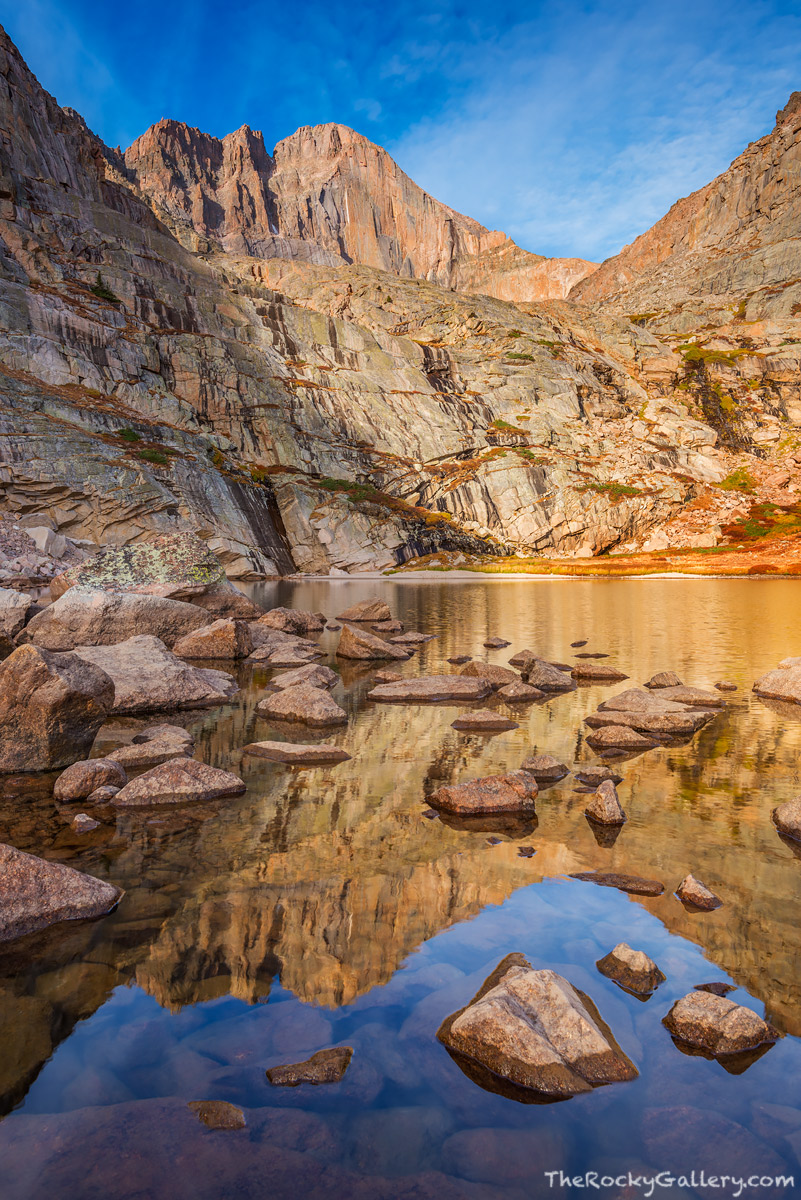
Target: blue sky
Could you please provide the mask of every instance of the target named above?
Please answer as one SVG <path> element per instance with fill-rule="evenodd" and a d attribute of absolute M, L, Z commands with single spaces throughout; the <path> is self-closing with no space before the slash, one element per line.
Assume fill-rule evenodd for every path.
<path fill-rule="evenodd" d="M 569 0 L 547 3 L 479 0 L 366 3 L 355 0 L 294 0 L 293 4 L 208 0 L 138 0 L 133 4 L 93 0 L 0 0 L 0 19 L 43 84 L 64 105 L 73 106 L 108 144 L 124 146 L 164 115 L 221 136 L 245 123 L 263 131 L 268 148 L 301 125 L 339 120 L 386 147 L 407 173 L 436 197 L 540 253 L 600 259 L 614 253 L 666 212 L 674 201 L 715 177 L 748 142 L 771 130 L 776 111 L 801 84 L 801 4 L 758 0 L 591 3 Z"/>

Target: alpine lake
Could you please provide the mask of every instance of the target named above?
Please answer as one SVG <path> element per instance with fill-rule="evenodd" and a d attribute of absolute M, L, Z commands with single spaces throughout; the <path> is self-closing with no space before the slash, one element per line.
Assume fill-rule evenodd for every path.
<path fill-rule="evenodd" d="M 287 582 L 251 586 L 258 603 L 322 611 L 330 620 L 359 599 L 383 598 L 407 629 L 436 635 L 405 663 L 357 663 L 335 659 L 338 632 L 318 635 L 340 680 L 332 694 L 350 718 L 338 731 L 278 730 L 254 711 L 273 672 L 241 663 L 208 663 L 236 674 L 242 691 L 228 706 L 113 722 L 101 734 L 104 753 L 154 719 L 181 723 L 195 735 L 197 758 L 239 774 L 249 786 L 241 797 L 174 809 L 98 810 L 99 828 L 80 835 L 69 824 L 81 807 L 53 800 L 54 774 L 5 777 L 0 784 L 0 841 L 110 881 L 126 891 L 116 911 L 95 922 L 66 923 L 0 947 L 0 1195 L 5 1200 L 305 1200 L 517 1200 L 570 1194 L 558 1176 L 596 1172 L 614 1200 L 648 1194 L 627 1175 L 676 1177 L 654 1189 L 659 1197 L 728 1195 L 699 1176 L 801 1175 L 801 848 L 777 835 L 771 809 L 801 792 L 801 709 L 759 700 L 751 691 L 755 678 L 801 650 L 801 584 L 791 580 L 666 578 L 634 580 L 417 580 L 411 575 L 385 579 Z M 514 952 L 557 972 L 590 998 L 639 1075 L 557 1103 L 525 1103 L 471 1078 L 435 1036 L 443 1018 L 466 1005 L 505 955 Z M 724 709 L 691 740 L 619 760 L 619 796 L 629 818 L 616 837 L 596 837 L 572 770 L 601 762 L 586 744 L 585 718 L 604 700 L 660 671 L 675 671 L 687 685 L 737 684 Z M 520 727 L 491 736 L 453 730 L 458 705 L 377 704 L 368 698 L 376 670 L 389 667 L 407 675 L 455 672 L 446 659 L 461 654 L 503 665 L 521 648 L 568 664 L 586 639 L 585 652 L 604 654 L 631 682 L 586 686 L 525 706 L 482 703 L 512 717 Z M 729 997 L 761 1014 L 783 1035 L 770 1048 L 730 1064 L 679 1047 L 661 1022 L 673 1003 L 701 983 L 733 984 Z M 433 816 L 425 797 L 441 785 L 516 769 L 530 755 L 548 753 L 568 764 L 572 774 L 539 792 L 535 815 L 517 825 Z M 270 738 L 333 742 L 352 756 L 340 765 L 298 769 L 241 754 L 246 743 Z M 340 1083 L 273 1087 L 264 1072 L 331 1046 L 352 1046 L 353 1058 Z M 620 941 L 648 953 L 667 978 L 647 1000 L 628 993 L 595 966 Z M 660 897 L 631 895 L 570 877 L 595 870 L 648 877 L 666 884 Z M 196 1100 L 223 1100 L 242 1108 L 245 1128 L 209 1130 L 187 1106 Z M 673 893 L 690 872 L 724 901 L 715 912 L 689 911 Z M 761 1187 L 742 1195 L 790 1195 L 793 1189 Z M 509 640 L 505 650 L 483 648 L 493 635 Z"/>

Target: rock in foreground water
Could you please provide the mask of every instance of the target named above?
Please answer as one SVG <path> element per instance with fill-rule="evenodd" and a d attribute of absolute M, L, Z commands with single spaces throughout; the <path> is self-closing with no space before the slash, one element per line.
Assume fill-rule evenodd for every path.
<path fill-rule="evenodd" d="M 596 963 L 597 969 L 604 975 L 612 979 L 621 987 L 639 995 L 650 995 L 666 978 L 649 956 L 642 951 L 633 950 L 627 943 L 619 943 L 605 956 Z"/>
<path fill-rule="evenodd" d="M 508 704 L 514 704 L 531 703 L 544 698 L 545 693 L 520 680 L 507 684 L 498 689 L 497 696 Z"/>
<path fill-rule="evenodd" d="M 650 680 L 645 683 L 646 688 L 657 690 L 669 687 L 679 686 L 683 686 L 680 678 L 673 672 L 661 672 L 652 676 Z"/>
<path fill-rule="evenodd" d="M 546 754 L 527 758 L 521 765 L 521 769 L 531 773 L 539 783 L 545 782 L 549 783 L 556 782 L 568 775 L 569 771 L 566 765 L 551 755 Z"/>
<path fill-rule="evenodd" d="M 308 633 L 323 631 L 326 624 L 324 617 L 320 614 L 302 610 L 282 607 L 277 607 L 269 611 L 259 618 L 259 623 L 265 626 L 296 635 L 304 635 Z"/>
<path fill-rule="evenodd" d="M 116 906 L 123 894 L 119 888 L 71 868 L 30 855 L 0 843 L 0 942 L 7 941 L 41 930 L 60 921 L 95 918 L 108 913 Z"/>
<path fill-rule="evenodd" d="M 193 666 L 173 654 L 158 637 L 144 635 L 133 637 L 112 646 L 78 646 L 74 653 L 86 662 L 95 664 L 110 676 L 115 690 L 113 709 L 114 714 L 130 714 L 167 709 L 204 707 L 223 704 L 237 693 L 239 687 L 231 675 L 221 671 Z"/>
<path fill-rule="evenodd" d="M 596 1085 L 632 1080 L 638 1073 L 634 1065 L 620 1049 L 591 1002 L 562 977 L 550 970 L 533 970 L 523 955 L 513 954 L 503 960 L 466 1007 L 446 1019 L 436 1035 L 450 1051 L 471 1060 L 495 1076 L 521 1088 L 550 1097 L 567 1097 L 590 1091 Z"/>
<path fill-rule="evenodd" d="M 194 739 L 183 727 L 169 724 L 157 724 L 143 730 L 133 738 L 131 744 L 117 748 L 110 752 L 109 757 L 127 769 L 142 769 L 154 766 L 174 758 L 190 756 L 194 749 Z"/>
<path fill-rule="evenodd" d="M 630 894 L 656 896 L 663 894 L 665 890 L 664 884 L 660 881 L 612 872 L 591 872 L 571 873 L 570 878 L 595 884 L 599 886 L 612 887 Z"/>
<path fill-rule="evenodd" d="M 439 788 L 428 799 L 428 803 L 433 807 L 451 814 L 466 815 L 533 813 L 538 790 L 536 779 L 526 771 L 519 770 L 505 775 L 490 776 Z"/>
<path fill-rule="evenodd" d="M 71 650 L 80 646 L 102 646 L 115 644 L 138 635 L 157 636 L 166 646 L 171 646 L 185 634 L 209 624 L 208 613 L 194 605 L 158 596 L 133 593 L 110 593 L 72 588 L 59 599 L 34 616 L 19 637 L 26 642 L 57 651 Z"/>
<path fill-rule="evenodd" d="M 128 782 L 125 770 L 119 762 L 109 757 L 83 760 L 73 764 L 60 775 L 54 786 L 54 799 L 68 802 L 83 800 L 100 787 L 109 786 L 121 788 Z"/>
<path fill-rule="evenodd" d="M 379 685 L 368 693 L 369 698 L 376 701 L 418 703 L 452 700 L 467 702 L 481 700 L 490 695 L 492 688 L 487 680 L 479 678 L 468 678 L 452 675 L 434 675 L 400 680 L 393 683 Z"/>
<path fill-rule="evenodd" d="M 676 891 L 676 896 L 686 904 L 708 911 L 713 910 L 721 906 L 723 902 L 708 888 L 690 873 L 682 881 Z"/>
<path fill-rule="evenodd" d="M 0 665 L 0 773 L 47 770 L 66 766 L 88 755 L 99 728 L 112 710 L 115 693 L 114 683 L 105 671 L 71 653 L 55 653 L 32 646 L 16 648 Z"/>
<path fill-rule="evenodd" d="M 347 714 L 332 698 L 326 690 L 306 684 L 300 684 L 280 691 L 260 701 L 256 709 L 257 715 L 277 720 L 302 723 L 318 727 L 326 727 L 347 724 Z"/>
<path fill-rule="evenodd" d="M 772 819 L 779 832 L 792 839 L 801 842 L 801 798 L 796 798 L 775 808 L 772 813 Z"/>
<path fill-rule="evenodd" d="M 265 1072 L 271 1085 L 295 1087 L 303 1083 L 316 1085 L 340 1082 L 350 1063 L 353 1053 L 352 1047 L 336 1047 L 319 1051 L 307 1060 L 294 1064 L 286 1064 L 270 1068 Z"/>
<path fill-rule="evenodd" d="M 180 657 L 206 659 L 238 659 L 247 657 L 253 649 L 248 623 L 244 621 L 222 618 L 197 629 L 178 639 L 173 646 L 173 652 Z"/>
<path fill-rule="evenodd" d="M 336 653 L 337 657 L 353 660 L 381 661 L 386 660 L 405 660 L 410 656 L 407 648 L 394 645 L 365 630 L 356 630 L 346 625 L 342 630 Z"/>
<path fill-rule="evenodd" d="M 774 699 L 797 704 L 801 704 L 801 657 L 791 657 L 783 660 L 779 664 L 777 669 L 769 672 L 758 679 L 753 686 L 754 692 L 761 697 Z"/>
<path fill-rule="evenodd" d="M 520 677 L 516 672 L 495 664 L 491 664 L 473 660 L 463 667 L 459 673 L 461 677 L 485 679 L 495 690 L 507 685 L 522 683 Z"/>
<path fill-rule="evenodd" d="M 516 722 L 498 713 L 481 711 L 462 715 L 452 722 L 452 727 L 460 731 L 482 733 L 494 733 L 513 730 L 519 727 Z"/>
<path fill-rule="evenodd" d="M 523 668 L 523 681 L 543 692 L 563 692 L 575 689 L 576 683 L 568 673 L 562 671 L 553 664 L 540 660 L 535 660 Z"/>
<path fill-rule="evenodd" d="M 219 1130 L 232 1130 L 245 1128 L 247 1123 L 242 1109 L 226 1101 L 214 1100 L 188 1102 L 187 1107 L 197 1115 L 199 1121 L 210 1129 Z"/>
<path fill-rule="evenodd" d="M 634 753 L 654 748 L 656 743 L 635 730 L 627 726 L 616 724 L 594 730 L 587 738 L 587 744 L 592 748 L 601 752 L 613 750 Z"/>
<path fill-rule="evenodd" d="M 571 676 L 580 682 L 588 683 L 595 681 L 605 683 L 619 682 L 629 678 L 626 674 L 610 665 L 605 665 L 594 663 L 584 662 L 571 669 Z"/>
<path fill-rule="evenodd" d="M 387 621 L 392 619 L 388 604 L 380 600 L 365 600 L 350 607 L 338 615 L 338 620 L 357 622 L 374 622 Z"/>
<path fill-rule="evenodd" d="M 318 688 L 331 689 L 337 682 L 339 677 L 333 670 L 321 664 L 310 664 L 286 671 L 272 678 L 267 685 L 267 690 L 271 692 L 280 691 L 303 684 Z"/>
<path fill-rule="evenodd" d="M 340 747 L 324 744 L 307 744 L 272 741 L 264 741 L 247 744 L 243 749 L 243 754 L 250 755 L 292 765 L 302 765 L 306 766 L 334 764 L 349 760 L 351 756 Z"/>
<path fill-rule="evenodd" d="M 715 1056 L 741 1053 L 776 1041 L 778 1034 L 753 1011 L 727 998 L 704 991 L 694 990 L 673 1005 L 663 1022 L 674 1037 L 691 1046 L 705 1050 Z"/>
<path fill-rule="evenodd" d="M 585 811 L 587 817 L 600 824 L 613 826 L 625 824 L 627 818 L 619 799 L 614 783 L 610 780 L 605 780 L 600 784 L 592 798 L 588 802 Z"/>
<path fill-rule="evenodd" d="M 127 784 L 113 798 L 112 803 L 119 808 L 190 803 L 213 800 L 243 793 L 246 789 L 245 783 L 235 775 L 189 758 L 172 759 L 153 768 Z"/>

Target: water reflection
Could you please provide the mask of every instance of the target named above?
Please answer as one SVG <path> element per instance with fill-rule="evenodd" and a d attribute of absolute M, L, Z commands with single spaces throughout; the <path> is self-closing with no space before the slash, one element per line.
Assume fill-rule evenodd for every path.
<path fill-rule="evenodd" d="M 69 926 L 0 949 L 0 1087 L 6 1112 L 30 1092 L 37 1112 L 69 1110 L 93 1102 L 118 1105 L 136 1097 L 174 1094 L 130 1063 L 111 1081 L 94 1060 L 92 1080 L 70 1090 L 58 1077 L 59 1056 L 37 1077 L 57 1045 L 75 1042 L 78 1023 L 115 1012 L 123 984 L 177 1022 L 230 1002 L 284 1009 L 290 997 L 338 1020 L 402 984 L 410 957 L 444 930 L 459 928 L 466 957 L 447 1003 L 457 1007 L 470 997 L 465 975 L 525 946 L 505 942 L 505 914 L 570 873 L 598 869 L 662 880 L 664 896 L 631 898 L 576 882 L 566 883 L 517 935 L 551 951 L 541 965 L 594 961 L 611 948 L 597 931 L 611 911 L 623 922 L 618 939 L 633 942 L 627 924 L 678 935 L 765 1007 L 766 1017 L 784 1033 L 801 1036 L 801 930 L 796 913 L 801 867 L 799 848 L 778 837 L 770 821 L 771 808 L 798 792 L 801 710 L 756 701 L 749 690 L 755 676 L 801 650 L 797 582 L 672 580 L 521 583 L 491 580 L 486 583 L 349 582 L 265 585 L 259 599 L 335 614 L 365 596 L 383 595 L 408 627 L 438 634 L 400 671 L 450 670 L 445 660 L 461 652 L 501 663 L 523 646 L 567 662 L 578 639 L 641 682 L 660 670 L 675 670 L 687 683 L 708 686 L 725 677 L 740 685 L 726 709 L 686 745 L 660 748 L 622 763 L 620 793 L 629 821 L 611 837 L 584 819 L 585 795 L 571 776 L 541 791 L 536 819 L 517 824 L 430 819 L 424 796 L 442 784 L 516 766 L 531 753 L 550 753 L 569 764 L 598 761 L 585 744 L 584 718 L 618 687 L 583 687 L 535 706 L 509 709 L 521 728 L 492 737 L 461 734 L 451 728 L 457 707 L 373 705 L 368 699 L 372 667 L 339 664 L 341 679 L 333 694 L 352 717 L 348 729 L 318 735 L 278 728 L 254 713 L 269 673 L 239 666 L 242 695 L 233 707 L 177 717 L 193 731 L 201 759 L 238 771 L 249 785 L 243 797 L 182 811 L 108 814 L 93 834 L 80 838 L 68 826 L 78 806 L 54 805 L 51 777 L 5 779 L 0 797 L 0 839 L 102 876 L 127 890 L 118 911 L 96 924 Z M 333 741 L 352 756 L 337 767 L 301 771 L 240 754 L 245 743 L 274 736 Z M 655 1070 L 681 1073 L 681 1057 L 665 1033 L 650 1027 L 636 1036 L 654 1060 L 637 1086 L 649 1092 Z M 689 871 L 725 900 L 715 913 L 689 914 L 671 893 Z M 192 1080 L 192 1056 L 169 1043 L 176 1077 Z M 237 1058 L 219 1057 L 212 1026 L 203 1053 L 226 1066 L 229 1087 Z M 103 745 L 133 736 L 135 721 L 105 729 Z M 399 1032 L 413 1016 L 400 986 L 396 1022 Z M 614 1017 L 622 1001 L 593 973 L 585 990 L 608 989 Z M 747 1064 L 746 1079 L 759 1079 L 774 1055 Z M 512 641 L 507 650 L 485 651 L 482 642 L 496 634 Z M 465 1079 L 459 1104 L 477 1104 Z M 443 1070 L 432 1046 L 426 1072 Z M 320 643 L 333 653 L 337 634 L 323 634 Z M 616 1101 L 593 1097 L 595 1115 Z M 320 1048 L 304 1034 L 294 1049 Z"/>

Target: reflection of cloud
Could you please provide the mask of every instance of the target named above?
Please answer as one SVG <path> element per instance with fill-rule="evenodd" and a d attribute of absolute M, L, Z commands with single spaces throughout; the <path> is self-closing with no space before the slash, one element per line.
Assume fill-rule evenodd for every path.
<path fill-rule="evenodd" d="M 735 0 L 726 8 L 705 0 L 646 6 L 632 0 L 606 5 L 564 0 L 537 10 L 516 0 L 490 8 L 476 0 L 440 0 L 424 12 L 411 0 L 387 6 L 306 0 L 300 24 L 295 10 L 251 0 L 236 0 L 222 28 L 210 0 L 193 0 L 166 10 L 154 0 L 144 0 L 132 10 L 96 5 L 87 17 L 73 0 L 30 0 L 4 14 L 6 25 L 46 87 L 79 111 L 108 143 L 132 141 L 149 124 L 168 114 L 220 136 L 247 123 L 264 131 L 268 146 L 303 125 L 334 121 L 367 129 L 430 194 L 492 227 L 503 228 L 531 251 L 598 258 L 616 251 L 660 217 L 675 200 L 713 178 L 751 139 L 764 133 L 795 82 L 801 14 L 764 0 Z"/>

